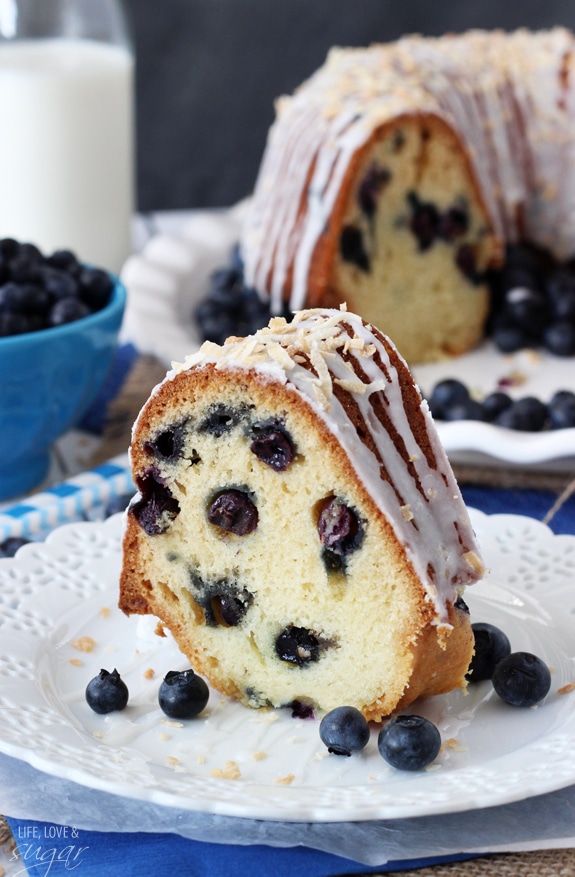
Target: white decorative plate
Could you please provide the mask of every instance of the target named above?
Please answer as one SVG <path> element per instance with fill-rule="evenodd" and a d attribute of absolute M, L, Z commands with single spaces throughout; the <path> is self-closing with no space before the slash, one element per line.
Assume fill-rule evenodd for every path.
<path fill-rule="evenodd" d="M 237 243 L 248 202 L 244 201 L 229 210 L 199 211 L 182 216 L 175 229 L 172 220 L 170 233 L 159 233 L 152 237 L 138 254 L 131 257 L 124 266 L 122 277 L 129 293 L 122 338 L 134 343 L 143 353 L 153 354 L 169 366 L 172 361 L 181 361 L 200 346 L 200 338 L 192 316 L 194 307 L 207 294 L 211 273 L 228 263 L 233 247 Z M 417 367 L 413 371 L 424 392 L 429 393 L 437 381 L 445 377 L 459 377 L 480 397 L 502 387 L 514 398 L 531 395 L 547 402 L 557 389 L 575 390 L 575 359 L 561 360 L 544 352 L 526 351 L 510 355 L 501 354 L 487 341 L 472 353 L 445 362 Z M 575 461 L 575 429 L 538 433 L 524 433 L 469 421 L 438 424 L 440 436 L 451 460 L 455 462 L 493 465 L 499 463 L 572 471 Z"/>
<path fill-rule="evenodd" d="M 506 803 L 561 788 L 575 782 L 575 691 L 570 690 L 575 679 L 575 536 L 554 536 L 547 527 L 523 516 L 487 516 L 472 510 L 474 526 L 492 572 L 482 584 L 466 591 L 473 619 L 491 621 L 506 631 L 515 650 L 528 650 L 542 656 L 552 669 L 553 688 L 542 705 L 528 710 L 513 708 L 499 701 L 488 682 L 418 703 L 417 710 L 437 723 L 445 745 L 434 766 L 413 775 L 392 770 L 378 754 L 376 726 L 366 750 L 349 758 L 330 756 L 318 737 L 318 719 L 294 719 L 289 710 L 253 711 L 214 693 L 203 715 L 185 723 L 168 721 L 157 705 L 157 689 L 166 671 L 187 666 L 171 640 L 155 636 L 153 619 L 126 618 L 116 607 L 122 515 L 101 523 L 75 523 L 57 529 L 46 542 L 25 546 L 13 560 L 0 561 L 0 750 L 43 771 L 94 788 L 133 798 L 202 812 L 269 820 L 331 822 L 406 817 L 452 812 Z M 122 712 L 98 717 L 84 701 L 85 685 L 102 668 L 118 668 L 130 689 L 130 705 Z"/>

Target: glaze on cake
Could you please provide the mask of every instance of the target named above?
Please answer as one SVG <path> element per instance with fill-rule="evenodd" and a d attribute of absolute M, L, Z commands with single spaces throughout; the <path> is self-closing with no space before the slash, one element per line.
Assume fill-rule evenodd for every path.
<path fill-rule="evenodd" d="M 423 694 L 436 694 L 463 685 L 474 644 L 468 614 L 459 591 L 479 578 L 484 570 L 466 509 L 428 411 L 406 365 L 388 339 L 357 316 L 342 310 L 317 309 L 297 313 L 292 323 L 276 317 L 269 326 L 244 339 L 230 338 L 223 347 L 209 342 L 171 372 L 151 396 L 134 426 L 131 455 L 134 478 L 141 492 L 128 510 L 119 606 L 128 614 L 152 612 L 168 627 L 196 671 L 207 676 L 214 686 L 252 706 L 285 706 L 299 701 L 324 711 L 343 704 L 356 706 L 369 719 L 378 719 Z"/>
<path fill-rule="evenodd" d="M 569 31 L 560 27 L 544 32 L 475 31 L 436 38 L 409 36 L 396 42 L 363 49 L 333 49 L 324 65 L 290 97 L 280 98 L 264 154 L 241 244 L 247 285 L 270 297 L 273 311 L 278 314 L 286 300 L 293 311 L 305 306 L 338 306 L 341 301 L 386 332 L 410 363 L 436 359 L 471 348 L 482 337 L 489 306 L 486 270 L 500 266 L 506 244 L 528 241 L 563 261 L 575 255 L 575 93 L 572 74 L 575 39 Z"/>

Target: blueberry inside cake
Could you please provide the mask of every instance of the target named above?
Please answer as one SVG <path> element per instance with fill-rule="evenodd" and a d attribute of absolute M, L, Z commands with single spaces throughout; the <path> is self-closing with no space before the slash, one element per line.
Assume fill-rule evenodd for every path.
<path fill-rule="evenodd" d="M 134 425 L 131 453 L 133 475 L 139 491 L 127 512 L 119 606 L 127 613 L 153 613 L 171 633 L 194 668 L 220 690 L 252 707 L 279 707 L 297 704 L 322 711 L 344 704 L 355 706 L 375 721 L 421 696 L 463 687 L 473 648 L 469 614 L 460 592 L 481 577 L 483 567 L 465 506 L 425 404 L 403 359 L 384 335 L 355 315 L 342 310 L 319 309 L 298 312 L 290 323 L 279 317 L 247 339 L 231 338 L 222 346 L 207 341 L 198 352 L 173 369 L 151 395 Z"/>

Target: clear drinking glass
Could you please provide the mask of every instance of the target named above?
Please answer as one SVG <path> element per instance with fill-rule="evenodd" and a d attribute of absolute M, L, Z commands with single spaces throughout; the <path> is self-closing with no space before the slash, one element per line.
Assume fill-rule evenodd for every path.
<path fill-rule="evenodd" d="M 61 248 L 73 250 L 81 260 L 118 273 L 131 248 L 131 222 L 134 209 L 134 53 L 121 0 L 0 0 L 0 117 L 3 129 L 0 138 L 0 237 L 11 237 L 36 244 L 46 254 Z"/>

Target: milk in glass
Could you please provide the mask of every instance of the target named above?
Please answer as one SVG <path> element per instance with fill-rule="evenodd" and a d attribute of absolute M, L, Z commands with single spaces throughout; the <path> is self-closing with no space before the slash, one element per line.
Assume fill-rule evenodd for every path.
<path fill-rule="evenodd" d="M 72 249 L 82 261 L 118 272 L 131 250 L 130 227 L 134 206 L 133 151 L 133 56 L 126 47 L 92 40 L 57 38 L 9 40 L 0 44 L 0 235 L 34 243 L 47 254 L 61 248 Z"/>

